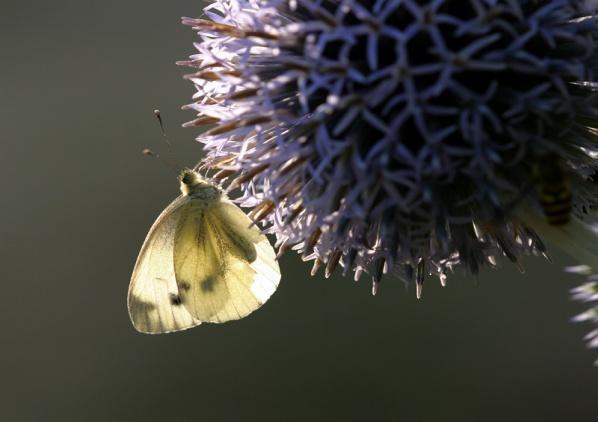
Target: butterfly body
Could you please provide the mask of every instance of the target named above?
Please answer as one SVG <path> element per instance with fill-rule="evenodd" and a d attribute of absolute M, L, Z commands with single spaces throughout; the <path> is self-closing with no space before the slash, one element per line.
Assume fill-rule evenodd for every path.
<path fill-rule="evenodd" d="M 205 322 L 218 323 L 242 318 L 259 308 L 276 290 L 280 277 L 280 272 L 274 251 L 267 239 L 243 212 L 217 187 L 204 179 L 193 170 L 185 170 L 180 177 L 182 195 L 173 201 L 160 215 L 150 230 L 139 254 L 131 280 L 128 297 L 129 312 L 133 325 L 138 331 L 146 333 L 164 333 L 187 329 Z"/>

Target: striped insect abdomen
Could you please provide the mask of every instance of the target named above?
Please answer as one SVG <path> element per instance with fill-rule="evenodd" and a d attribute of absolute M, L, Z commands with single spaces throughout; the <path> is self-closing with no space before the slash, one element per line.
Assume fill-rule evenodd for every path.
<path fill-rule="evenodd" d="M 569 181 L 560 163 L 556 158 L 551 156 L 546 158 L 540 165 L 540 202 L 547 220 L 549 224 L 556 225 L 563 225 L 569 222 L 572 208 L 572 196 Z"/>

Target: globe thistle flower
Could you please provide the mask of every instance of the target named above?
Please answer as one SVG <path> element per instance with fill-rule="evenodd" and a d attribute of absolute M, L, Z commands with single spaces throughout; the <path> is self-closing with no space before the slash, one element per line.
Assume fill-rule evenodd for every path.
<path fill-rule="evenodd" d="M 598 348 L 598 274 L 595 274 L 589 266 L 585 265 L 578 265 L 580 266 L 568 267 L 566 271 L 577 274 L 583 275 L 587 278 L 587 282 L 571 290 L 572 299 L 591 304 L 593 306 L 586 311 L 574 317 L 572 321 L 579 322 L 583 322 L 588 321 L 594 324 L 595 328 L 584 338 L 588 343 L 588 348 Z M 594 364 L 598 367 L 598 359 Z"/>
<path fill-rule="evenodd" d="M 498 257 L 505 256 L 520 267 L 520 257 L 529 254 L 548 256 L 542 238 L 571 239 L 577 249 L 587 229 L 578 219 L 596 204 L 596 187 L 591 178 L 598 165 L 596 85 L 598 19 L 592 16 L 592 2 L 567 0 L 218 0 L 207 6 L 203 18 L 182 18 L 198 32 L 197 53 L 181 64 L 195 68 L 188 77 L 198 90 L 188 108 L 197 112 L 197 118 L 185 126 L 212 126 L 197 137 L 207 152 L 202 165 L 215 171 L 214 178 L 242 190 L 241 205 L 252 208 L 251 217 L 276 235 L 280 254 L 293 249 L 328 276 L 339 266 L 359 278 L 364 271 L 372 275 L 374 294 L 383 274 L 390 271 L 416 284 L 419 298 L 425 275 L 436 274 L 444 285 L 446 274 L 458 265 L 476 274 L 482 266 L 496 266 Z M 553 221 L 544 222 L 542 203 Z"/>

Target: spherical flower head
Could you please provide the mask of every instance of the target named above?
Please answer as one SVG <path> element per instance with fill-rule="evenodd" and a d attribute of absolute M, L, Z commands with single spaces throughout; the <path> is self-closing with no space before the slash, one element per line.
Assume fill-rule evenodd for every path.
<path fill-rule="evenodd" d="M 375 288 L 385 272 L 391 271 L 422 286 L 425 274 L 436 273 L 444 284 L 445 273 L 460 264 L 475 274 L 482 265 L 496 266 L 496 257 L 503 255 L 517 264 L 523 254 L 545 254 L 545 247 L 526 215 L 537 212 L 546 194 L 543 186 L 566 184 L 574 214 L 580 215 L 596 203 L 596 188 L 590 177 L 596 168 L 597 141 L 596 77 L 598 21 L 591 15 L 591 1 L 562 0 L 217 0 L 206 7 L 204 18 L 182 20 L 198 32 L 197 53 L 183 63 L 196 69 L 189 77 L 198 90 L 190 106 L 199 116 L 187 126 L 214 125 L 199 135 L 207 153 L 204 164 L 217 171 L 214 177 L 242 189 L 241 205 L 252 207 L 252 219 L 263 222 L 277 236 L 280 253 L 293 249 L 330 275 L 339 264 L 358 278 L 364 270 L 372 275 Z"/>

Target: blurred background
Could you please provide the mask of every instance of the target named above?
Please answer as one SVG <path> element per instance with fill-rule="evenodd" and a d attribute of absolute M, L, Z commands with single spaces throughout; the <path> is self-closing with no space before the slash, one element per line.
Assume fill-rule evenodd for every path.
<path fill-rule="evenodd" d="M 568 289 L 582 282 L 582 278 L 562 273 L 566 258 L 553 253 L 553 265 L 538 258 L 527 259 L 525 276 L 505 262 L 500 271 L 485 271 L 476 279 L 458 273 L 443 290 L 435 279 L 427 282 L 421 302 L 397 280 L 386 280 L 377 297 L 371 297 L 369 282 L 356 283 L 339 275 L 327 280 L 308 276 L 309 267 L 290 254 L 281 261 L 283 279 L 280 288 L 266 306 L 246 319 L 218 326 L 205 325 L 186 332 L 164 336 L 140 335 L 133 330 L 126 312 L 126 291 L 137 253 L 152 221 L 179 192 L 175 174 L 157 161 L 140 154 L 145 147 L 169 155 L 152 111 L 161 108 L 176 160 L 183 166 L 196 164 L 202 153 L 193 130 L 179 127 L 194 115 L 179 110 L 192 96 L 193 85 L 180 77 L 188 71 L 173 64 L 193 53 L 194 32 L 179 23 L 179 16 L 200 16 L 203 5 L 200 1 L 29 1 L 3 0 L 0 16 L 0 81 L 1 187 L 0 261 L 2 290 L 0 353 L 0 421 L 366 421 L 585 421 L 598 419 L 598 370 L 591 366 L 596 354 L 586 350 L 581 337 L 591 328 L 568 321 L 584 307 L 569 301 Z"/>

